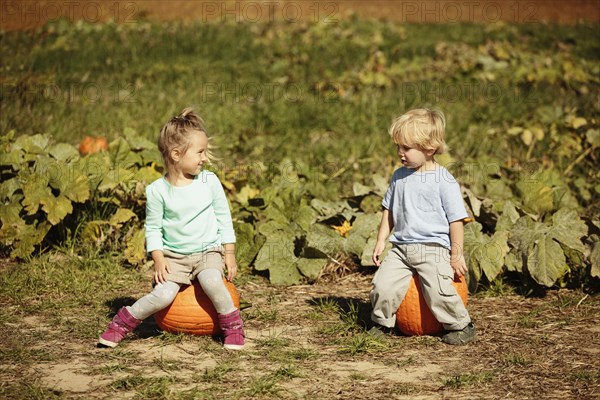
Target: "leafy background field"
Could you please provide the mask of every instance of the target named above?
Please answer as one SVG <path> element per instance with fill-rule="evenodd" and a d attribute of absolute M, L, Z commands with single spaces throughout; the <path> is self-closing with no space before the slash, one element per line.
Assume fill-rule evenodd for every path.
<path fill-rule="evenodd" d="M 2 311 L 2 362 L 8 369 L 2 380 L 3 394 L 21 398 L 75 395 L 74 386 L 60 387 L 61 378 L 23 381 L 20 376 L 33 377 L 44 365 L 62 366 L 69 376 L 102 376 L 106 381 L 82 386 L 81 396 L 127 393 L 143 398 L 217 398 L 218 383 L 235 397 L 345 397 L 326 384 L 322 392 L 297 392 L 315 381 L 308 365 L 328 365 L 320 372 L 330 378 L 346 366 L 351 372 L 341 377 L 348 393 L 384 394 L 369 384 L 374 374 L 356 368 L 362 362 L 392 366 L 403 374 L 431 349 L 459 371 L 436 370 L 433 358 L 424 371 L 434 384 L 417 386 L 378 376 L 394 388 L 388 395 L 410 398 L 442 391 L 449 396 L 485 396 L 512 385 L 521 397 L 537 395 L 527 379 L 549 368 L 546 393 L 560 398 L 565 393 L 583 398 L 598 393 L 598 365 L 586 368 L 598 346 L 598 297 L 584 294 L 597 290 L 599 242 L 598 129 L 599 25 L 549 26 L 540 24 L 442 25 L 399 24 L 353 17 L 341 20 L 258 23 L 163 23 L 144 21 L 123 25 L 57 21 L 32 32 L 2 32 L 1 154 L 2 250 L 7 258 L 0 279 L 0 296 L 9 306 Z M 150 320 L 140 334 L 159 355 L 136 362 L 132 347 L 110 354 L 85 350 L 107 321 L 107 312 L 147 292 L 143 251 L 144 186 L 163 171 L 153 144 L 161 124 L 190 103 L 205 117 L 220 160 L 213 166 L 228 191 L 239 239 L 237 255 L 244 272 L 238 283 L 253 306 L 245 312 L 253 348 L 243 356 L 222 355 L 212 340 L 158 336 Z M 431 338 L 371 337 L 367 333 L 369 259 L 382 191 L 397 163 L 386 130 L 393 116 L 408 108 L 432 104 L 447 112 L 450 155 L 439 159 L 462 181 L 465 200 L 475 221 L 466 227 L 472 291 L 480 290 L 472 309 L 482 328 L 481 347 L 466 352 L 474 367 L 461 370 L 457 356 Z M 194 356 L 177 355 L 191 364 L 181 381 L 171 372 L 175 361 L 163 353 L 174 349 L 199 349 L 216 363 L 193 367 Z M 75 145 L 87 134 L 111 138 L 110 151 L 80 158 Z M 547 288 L 569 287 L 579 290 L 552 292 L 544 303 L 513 296 L 488 299 L 484 294 L 541 294 Z M 75 355 L 47 348 L 44 341 L 60 344 L 72 336 Z M 233 368 L 245 371 L 241 390 L 230 377 Z M 256 377 L 253 358 L 265 356 L 260 365 L 270 372 Z M 502 318 L 488 310 L 525 306 Z M 570 333 L 570 345 L 562 349 L 557 329 Z M 542 344 L 556 352 L 533 355 L 530 349 Z M 406 355 L 412 345 L 417 352 L 415 360 Z M 508 377 L 516 369 L 522 382 Z M 571 356 L 571 367 L 560 365 Z M 310 286 L 285 286 L 317 282 Z"/>

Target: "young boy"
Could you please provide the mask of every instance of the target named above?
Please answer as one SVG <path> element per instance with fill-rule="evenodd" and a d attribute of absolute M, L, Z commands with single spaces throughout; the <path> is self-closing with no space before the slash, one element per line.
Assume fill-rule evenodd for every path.
<path fill-rule="evenodd" d="M 388 328 L 394 328 L 396 320 L 395 314 L 407 292 L 411 276 L 416 273 L 420 278 L 423 295 L 433 314 L 446 331 L 442 338 L 443 342 L 455 345 L 463 345 L 475 340 L 475 330 L 468 312 L 452 283 L 454 275 L 462 276 L 468 271 L 463 255 L 464 232 L 463 219 L 467 217 L 459 186 L 450 172 L 435 161 L 434 155 L 446 152 L 445 135 L 445 117 L 441 111 L 425 109 L 415 109 L 397 118 L 390 128 L 389 132 L 397 146 L 398 156 L 404 166 L 395 171 L 382 204 L 384 209 L 372 261 L 379 267 L 373 279 L 373 287 L 370 297 L 373 309 L 371 317 L 374 322 Z M 388 236 L 393 246 L 383 262 L 379 260 L 385 247 Z"/>

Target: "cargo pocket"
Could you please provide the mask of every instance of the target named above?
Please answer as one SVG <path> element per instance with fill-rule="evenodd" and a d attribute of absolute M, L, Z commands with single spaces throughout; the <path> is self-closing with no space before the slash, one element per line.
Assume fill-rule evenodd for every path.
<path fill-rule="evenodd" d="M 454 287 L 452 283 L 454 280 L 454 272 L 451 267 L 445 268 L 441 268 L 438 265 L 437 270 L 438 280 L 439 286 L 438 290 L 440 295 L 447 296 L 452 296 L 457 295 L 457 291 L 455 287 Z"/>

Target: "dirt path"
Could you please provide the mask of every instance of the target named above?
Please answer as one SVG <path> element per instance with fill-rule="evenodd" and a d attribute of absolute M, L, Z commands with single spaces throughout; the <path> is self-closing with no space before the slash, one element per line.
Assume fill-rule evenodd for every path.
<path fill-rule="evenodd" d="M 25 354 L 34 354 L 36 359 L 19 365 L 1 365 L 0 387 L 26 381 L 28 386 L 11 398 L 20 399 L 31 398 L 31 386 L 40 392 L 73 399 L 118 398 L 143 398 L 326 399 L 536 399 L 600 399 L 600 297 L 564 290 L 552 292 L 542 299 L 529 299 L 518 296 L 471 297 L 469 308 L 478 328 L 478 342 L 459 348 L 445 345 L 436 337 L 408 337 L 387 334 L 375 340 L 362 329 L 351 330 L 353 323 L 364 324 L 369 320 L 368 290 L 371 274 L 354 273 L 328 283 L 280 288 L 255 280 L 239 286 L 243 299 L 253 304 L 243 312 L 246 323 L 248 343 L 243 352 L 225 352 L 218 342 L 208 337 L 161 335 L 152 321 L 145 321 L 136 333 L 115 350 L 94 348 L 96 321 L 90 321 L 90 337 L 64 341 L 64 323 L 59 330 L 51 321 L 31 316 L 15 326 L 13 333 L 30 343 Z"/>
<path fill-rule="evenodd" d="M 576 23 L 580 21 L 600 22 L 600 2 L 596 0 L 478 0 L 474 1 L 450 0 L 388 0 L 358 1 L 289 0 L 225 1 L 190 0 L 161 1 L 155 0 L 80 0 L 76 1 L 58 0 L 31 1 L 27 0 L 5 0 L 0 3 L 0 28 L 6 31 L 35 28 L 49 20 L 55 20 L 61 17 L 71 20 L 83 20 L 92 22 L 107 21 L 122 23 L 136 23 L 143 19 L 166 21 L 171 20 L 195 20 L 199 21 L 222 20 L 245 22 L 267 21 L 277 19 L 291 22 L 306 20 L 329 22 L 333 23 L 354 13 L 363 16 L 387 19 L 400 22 L 451 23 L 458 22 L 473 22 L 482 23 L 504 21 L 527 23 L 553 22 L 565 24 Z"/>

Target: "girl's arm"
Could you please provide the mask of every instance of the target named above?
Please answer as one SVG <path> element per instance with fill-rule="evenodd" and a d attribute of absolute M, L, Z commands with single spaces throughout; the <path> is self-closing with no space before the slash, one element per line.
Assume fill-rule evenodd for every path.
<path fill-rule="evenodd" d="M 212 204 L 218 223 L 218 230 L 222 243 L 235 243 L 236 239 L 229 205 L 223 188 L 221 183 L 216 175 L 211 173 L 208 177 L 209 179 L 213 199 L 212 200 Z"/>
<path fill-rule="evenodd" d="M 145 229 L 146 251 L 151 254 L 154 264 L 154 281 L 157 283 L 162 283 L 166 281 L 166 274 L 170 273 L 170 269 L 165 259 L 163 251 L 162 225 L 164 210 L 161 197 L 157 192 L 155 185 L 151 185 L 146 188 L 146 212 Z"/>
<path fill-rule="evenodd" d="M 223 245 L 224 249 L 225 257 L 224 255 L 226 270 L 227 268 L 227 280 L 232 281 L 237 274 L 237 265 L 235 257 L 235 243 L 227 243 Z"/>
<path fill-rule="evenodd" d="M 394 226 L 392 216 L 388 209 L 384 209 L 377 237 L 377 242 L 374 250 L 372 259 L 376 266 L 380 266 L 381 262 L 379 257 L 384 250 L 389 236 Z"/>
<path fill-rule="evenodd" d="M 155 250 L 151 253 L 154 263 L 154 281 L 157 283 L 164 283 L 166 280 L 166 274 L 171 272 L 169 267 L 167 263 L 162 250 Z"/>
<path fill-rule="evenodd" d="M 451 244 L 450 259 L 450 263 L 455 273 L 459 277 L 464 276 L 468 271 L 464 257 L 463 251 L 464 247 L 464 225 L 463 220 L 458 220 L 450 223 L 450 238 Z"/>

